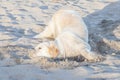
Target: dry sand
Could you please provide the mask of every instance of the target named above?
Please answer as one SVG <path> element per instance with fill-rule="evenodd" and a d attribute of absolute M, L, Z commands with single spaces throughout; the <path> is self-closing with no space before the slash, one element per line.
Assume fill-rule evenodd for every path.
<path fill-rule="evenodd" d="M 0 0 L 0 80 L 119 80 L 120 78 L 120 24 L 120 1 L 118 0 L 50 0 L 13 0 L 15 1 L 9 0 Z M 63 7 L 67 7 L 69 6 L 76 10 L 80 13 L 88 27 L 89 33 L 89 42 L 92 47 L 92 50 L 97 52 L 105 56 L 106 60 L 99 62 L 90 63 L 90 62 L 76 60 L 72 59 L 68 60 L 55 60 L 42 58 L 30 59 L 29 57 L 29 53 L 35 53 L 34 48 L 38 43 L 42 42 L 41 40 L 32 38 L 36 35 L 40 33 L 44 29 L 54 12 Z"/>

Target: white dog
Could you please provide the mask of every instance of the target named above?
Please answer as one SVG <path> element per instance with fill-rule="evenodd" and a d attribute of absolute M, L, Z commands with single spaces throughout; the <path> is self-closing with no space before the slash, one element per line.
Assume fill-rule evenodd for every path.
<path fill-rule="evenodd" d="M 98 57 L 95 53 L 91 52 L 91 48 L 89 44 L 88 43 L 88 31 L 86 26 L 79 13 L 73 10 L 65 9 L 64 10 L 60 10 L 55 13 L 52 18 L 48 25 L 42 33 L 34 37 L 37 38 L 53 38 L 54 40 L 55 41 L 50 41 L 41 43 L 35 48 L 37 52 L 36 53 L 35 55 L 38 56 L 42 56 L 51 58 L 55 58 L 64 57 L 64 58 L 69 57 L 74 57 L 82 55 L 84 57 L 89 60 L 97 60 L 98 58 Z"/>

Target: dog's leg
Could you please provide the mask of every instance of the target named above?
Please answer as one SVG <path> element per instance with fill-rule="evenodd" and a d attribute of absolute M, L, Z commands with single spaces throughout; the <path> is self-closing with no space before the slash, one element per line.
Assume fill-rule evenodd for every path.
<path fill-rule="evenodd" d="M 81 51 L 81 55 L 87 59 L 89 61 L 100 61 L 104 59 L 103 56 L 102 56 L 98 54 L 96 54 L 96 53 L 86 49 L 87 50 Z"/>
<path fill-rule="evenodd" d="M 51 30 L 50 32 L 49 27 L 46 27 L 44 31 L 34 37 L 35 38 L 46 38 L 51 37 Z"/>
<path fill-rule="evenodd" d="M 43 32 L 42 32 L 34 37 L 35 38 L 43 38 L 41 39 L 48 38 L 48 39 L 51 38 L 49 39 L 54 38 L 55 33 L 54 32 L 54 27 L 55 29 L 54 22 L 52 21 L 50 21 L 48 25 Z"/>

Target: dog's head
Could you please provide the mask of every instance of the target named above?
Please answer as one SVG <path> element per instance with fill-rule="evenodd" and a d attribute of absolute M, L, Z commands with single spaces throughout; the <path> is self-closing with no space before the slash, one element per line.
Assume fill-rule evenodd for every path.
<path fill-rule="evenodd" d="M 45 57 L 52 58 L 56 58 L 58 56 L 59 52 L 58 48 L 56 47 L 55 46 L 55 45 L 48 42 L 44 42 L 42 43 L 41 43 L 35 48 L 36 52 L 36 56 Z"/>

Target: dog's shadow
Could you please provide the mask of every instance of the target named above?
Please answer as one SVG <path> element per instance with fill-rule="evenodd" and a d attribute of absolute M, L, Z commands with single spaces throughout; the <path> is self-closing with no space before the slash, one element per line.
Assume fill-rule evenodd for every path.
<path fill-rule="evenodd" d="M 88 27 L 89 35 L 89 42 L 91 46 L 93 51 L 96 51 L 100 53 L 100 54 L 104 54 L 119 53 L 120 51 L 120 49 L 116 49 L 119 47 L 120 48 L 118 45 L 120 44 L 120 39 L 119 35 L 120 35 L 119 31 L 120 31 L 119 27 L 120 23 L 120 7 L 119 9 L 120 5 L 120 1 L 116 1 L 116 2 L 110 4 L 103 8 L 103 9 L 90 14 L 85 17 L 84 16 L 84 20 Z M 116 31 L 114 30 L 118 29 L 117 35 L 115 35 L 114 31 Z M 111 41 L 114 41 L 112 44 Z M 118 43 L 117 45 L 115 44 Z M 110 44 L 112 45 L 109 45 Z"/>
<path fill-rule="evenodd" d="M 72 57 L 64 58 L 60 58 L 48 59 L 49 61 L 53 61 L 57 62 L 62 61 L 72 61 L 81 62 L 85 60 L 86 59 L 82 56 L 75 56 L 77 57 Z"/>

